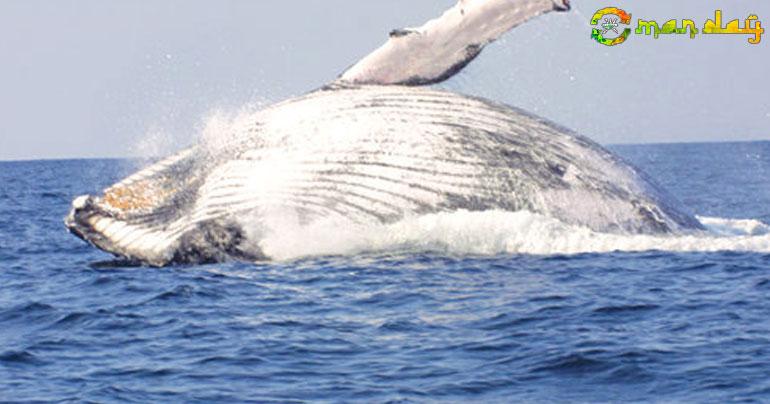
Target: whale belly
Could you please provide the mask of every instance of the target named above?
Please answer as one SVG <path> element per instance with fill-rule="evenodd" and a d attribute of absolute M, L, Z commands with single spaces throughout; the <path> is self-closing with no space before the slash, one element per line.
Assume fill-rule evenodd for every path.
<path fill-rule="evenodd" d="M 480 99 L 421 88 L 393 86 L 330 87 L 235 120 L 226 131 L 203 137 L 198 145 L 147 168 L 104 191 L 102 195 L 77 198 L 65 223 L 71 231 L 98 247 L 122 257 L 155 265 L 177 262 L 208 262 L 231 258 L 266 259 L 259 251 L 259 223 L 276 215 L 291 215 L 303 224 L 331 218 L 357 224 L 396 222 L 406 217 L 444 211 L 527 210 L 598 231 L 626 233 L 667 233 L 701 228 L 699 222 L 679 209 L 641 173 L 598 145 L 563 128 L 519 110 Z"/>

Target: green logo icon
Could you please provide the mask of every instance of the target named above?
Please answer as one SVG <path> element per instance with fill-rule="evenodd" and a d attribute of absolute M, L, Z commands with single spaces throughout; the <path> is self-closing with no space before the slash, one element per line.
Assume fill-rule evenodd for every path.
<path fill-rule="evenodd" d="M 622 33 L 617 30 L 622 25 L 631 25 L 631 14 L 621 9 L 614 7 L 607 7 L 596 12 L 592 18 L 591 25 L 597 27 L 592 29 L 591 38 L 595 40 L 599 43 L 608 46 L 614 46 L 622 44 L 627 40 L 631 33 L 631 28 L 625 28 Z"/>

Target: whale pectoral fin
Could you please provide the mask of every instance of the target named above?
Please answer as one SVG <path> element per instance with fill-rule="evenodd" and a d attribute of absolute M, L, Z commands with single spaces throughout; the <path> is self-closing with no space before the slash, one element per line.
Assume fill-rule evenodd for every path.
<path fill-rule="evenodd" d="M 497 39 L 506 32 L 532 18 L 548 12 L 569 10 L 569 0 L 461 0 L 439 18 L 430 21 L 418 28 L 393 30 L 385 44 L 364 58 L 341 75 L 338 80 L 342 83 L 361 84 L 402 85 L 418 86 L 439 83 L 455 75 L 476 58 L 484 47 Z"/>

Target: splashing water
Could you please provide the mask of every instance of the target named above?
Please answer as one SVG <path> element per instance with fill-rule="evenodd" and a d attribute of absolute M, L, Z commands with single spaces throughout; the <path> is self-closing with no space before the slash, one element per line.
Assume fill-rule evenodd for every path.
<path fill-rule="evenodd" d="M 770 227 L 759 221 L 701 217 L 701 221 L 709 232 L 675 236 L 621 235 L 596 232 L 584 227 L 569 225 L 552 218 L 526 211 L 515 212 L 495 211 L 475 212 L 459 211 L 448 213 L 440 213 L 408 218 L 393 224 L 383 225 L 359 225 L 332 219 L 319 221 L 309 225 L 301 225 L 298 218 L 289 213 L 276 214 L 268 220 L 248 226 L 252 235 L 259 234 L 262 239 L 250 241 L 269 257 L 278 260 L 292 260 L 304 257 L 331 255 L 353 255 L 365 252 L 398 251 L 424 251 L 446 253 L 451 255 L 492 256 L 502 254 L 526 254 L 543 255 L 617 252 L 637 252 L 653 250 L 675 252 L 708 252 L 725 251 L 770 252 Z"/>

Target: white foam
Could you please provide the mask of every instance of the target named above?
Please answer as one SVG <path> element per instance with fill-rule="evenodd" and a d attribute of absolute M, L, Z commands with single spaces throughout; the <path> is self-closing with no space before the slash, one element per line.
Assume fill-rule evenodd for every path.
<path fill-rule="evenodd" d="M 673 236 L 621 235 L 596 232 L 584 227 L 572 226 L 551 218 L 529 212 L 508 212 L 498 211 L 476 212 L 460 211 L 451 213 L 440 213 L 408 218 L 397 223 L 386 225 L 378 224 L 364 225 L 351 223 L 342 218 L 328 219 L 305 225 L 300 224 L 298 218 L 288 214 L 270 215 L 271 219 L 262 222 L 250 233 L 260 238 L 253 240 L 267 256 L 277 260 L 291 260 L 310 256 L 333 255 L 350 255 L 363 252 L 396 250 L 441 252 L 456 255 L 532 254 L 539 255 L 645 251 L 700 252 L 733 251 L 770 252 L 770 226 L 755 220 L 740 220 L 704 217 L 700 219 L 708 231 L 695 234 Z"/>

